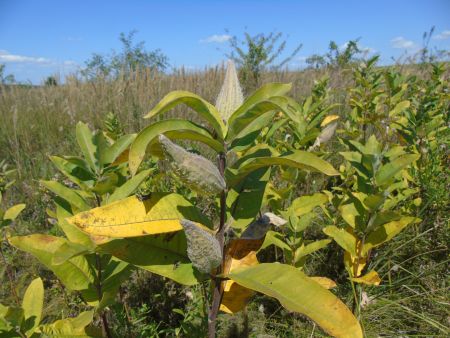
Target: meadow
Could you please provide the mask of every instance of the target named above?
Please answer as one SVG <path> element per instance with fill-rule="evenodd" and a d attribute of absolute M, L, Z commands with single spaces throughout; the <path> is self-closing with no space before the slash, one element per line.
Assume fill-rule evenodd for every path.
<path fill-rule="evenodd" d="M 318 69 L 264 72 L 258 84 L 265 87 L 268 94 L 259 98 L 261 105 L 244 112 L 246 117 L 230 125 L 236 137 L 228 142 L 225 151 L 218 144 L 222 138 L 198 100 L 193 103 L 181 95 L 178 105 L 163 98 L 172 91 L 190 91 L 214 105 L 227 73 L 225 66 L 195 71 L 177 70 L 171 75 L 143 68 L 112 79 L 99 77 L 89 82 L 69 76 L 63 85 L 0 85 L 0 158 L 6 166 L 0 167 L 1 209 L 5 210 L 20 203 L 27 204 L 22 213 L 2 226 L 2 265 L 0 269 L 0 304 L 20 307 L 26 288 L 39 276 L 46 292 L 41 324 L 26 326 L 26 316 L 14 326 L 14 317 L 0 307 L 0 329 L 8 327 L 9 336 L 51 335 L 58 330 L 55 321 L 91 313 L 78 336 L 156 337 L 161 336 L 202 337 L 207 335 L 209 309 L 215 298 L 212 288 L 220 288 L 223 281 L 178 273 L 177 262 L 165 263 L 172 271 L 163 272 L 137 259 L 135 255 L 146 255 L 145 251 L 127 254 L 107 244 L 96 242 L 88 249 L 69 245 L 71 252 L 59 263 L 47 261 L 25 244 L 24 236 L 38 233 L 60 238 L 68 237 L 64 219 L 85 212 L 88 217 L 100 217 L 91 208 L 108 206 L 136 193 L 145 202 L 145 197 L 168 191 L 176 203 L 199 211 L 212 224 L 202 224 L 217 230 L 222 241 L 227 241 L 226 220 L 234 219 L 234 236 L 241 236 L 251 222 L 267 212 L 281 216 L 288 224 L 265 233 L 252 263 L 281 262 L 269 267 L 289 266 L 308 276 L 321 276 L 334 285 L 329 291 L 341 301 L 366 337 L 445 337 L 450 334 L 449 275 L 449 116 L 450 100 L 447 63 L 379 67 L 374 59 L 365 62 Z M 268 294 L 255 287 L 256 293 L 245 298 L 246 307 L 220 313 L 217 317 L 217 337 L 322 337 L 337 331 L 321 321 L 326 312 L 318 314 L 301 313 L 299 304 L 283 306 L 283 296 Z M 215 163 L 217 156 L 230 166 L 229 174 L 221 170 L 227 188 L 210 197 L 197 190 L 199 183 L 184 180 L 177 165 L 178 149 L 166 142 L 165 161 L 159 161 L 161 150 L 154 139 L 147 140 L 144 148 L 136 151 L 137 164 L 127 163 L 128 147 L 139 149 L 131 133 L 140 133 L 136 140 L 150 127 L 168 119 L 196 122 L 189 134 L 188 127 L 164 132 L 168 138 Z M 68 285 L 48 266 L 58 266 L 89 255 L 105 258 L 105 263 L 125 264 L 107 304 L 102 305 L 106 285 L 91 303 L 85 290 Z M 76 176 L 61 160 L 73 156 L 86 159 L 114 146 L 119 140 L 123 140 L 125 159 L 98 165 L 99 178 Z M 203 262 L 196 262 L 188 246 L 188 258 L 184 251 L 181 265 L 200 272 Z M 241 274 L 230 271 L 229 279 L 249 289 L 253 285 Z M 82 148 L 80 134 L 94 140 L 95 150 Z M 138 217 L 130 207 L 129 216 L 115 215 L 138 225 Z M 333 334 L 343 337 L 359 337 L 358 332 L 349 330 Z M 125 192 L 118 189 L 140 175 L 141 179 Z M 82 207 L 71 199 L 64 187 L 81 197 Z M 293 84 L 291 88 L 273 89 L 271 83 Z M 97 262 L 96 282 L 102 279 L 102 267 Z M 254 162 L 264 163 L 250 174 L 246 173 Z M 115 242 L 119 246 L 129 239 L 125 233 Z M 235 192 L 245 202 L 228 201 Z M 244 98 L 252 97 L 253 91 L 244 88 Z M 93 229 L 91 235 L 113 237 Z M 327 294 L 315 299 L 316 303 L 332 297 Z M 255 211 L 251 217 L 244 210 Z M 276 163 L 266 158 L 278 158 Z"/>

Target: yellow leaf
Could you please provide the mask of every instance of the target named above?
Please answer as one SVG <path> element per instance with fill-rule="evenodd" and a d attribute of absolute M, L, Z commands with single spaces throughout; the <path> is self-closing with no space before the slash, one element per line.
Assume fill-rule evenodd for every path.
<path fill-rule="evenodd" d="M 312 277 L 308 277 L 313 280 L 319 284 L 323 287 L 327 289 L 330 289 L 336 287 L 337 285 L 334 281 L 326 277 L 310 276 Z"/>
<path fill-rule="evenodd" d="M 386 242 L 390 240 L 399 233 L 407 226 L 412 223 L 415 223 L 421 221 L 419 218 L 411 217 L 402 217 L 398 220 L 389 222 L 379 227 L 374 231 L 370 233 L 367 237 L 364 245 L 362 249 L 362 255 L 367 255 L 371 249 L 377 247 Z"/>
<path fill-rule="evenodd" d="M 361 277 L 355 278 L 351 278 L 352 281 L 369 285 L 374 285 L 378 286 L 380 284 L 381 280 L 381 279 L 378 274 L 375 270 L 372 270 L 365 275 Z"/>
<path fill-rule="evenodd" d="M 330 115 L 326 117 L 325 117 L 320 126 L 323 127 L 336 120 L 340 118 L 339 117 L 338 115 Z"/>
<path fill-rule="evenodd" d="M 127 162 L 129 157 L 129 149 L 126 149 L 125 151 L 120 154 L 112 164 L 112 166 L 121 164 Z"/>
<path fill-rule="evenodd" d="M 277 263 L 263 263 L 249 267 L 241 268 L 229 274 L 228 277 L 243 286 L 277 299 L 283 307 L 290 311 L 294 311 L 303 314 L 313 320 L 325 331 L 333 337 L 346 338 L 362 338 L 363 334 L 360 325 L 355 317 L 342 301 L 339 300 L 334 294 L 322 287 L 316 282 L 312 280 L 297 268 L 289 265 Z"/>
<path fill-rule="evenodd" d="M 367 257 L 361 257 L 360 256 L 359 261 L 357 257 L 352 255 L 345 251 L 344 256 L 344 263 L 347 269 L 347 270 L 352 277 L 356 277 L 360 276 L 362 271 L 366 265 L 367 263 Z"/>
<path fill-rule="evenodd" d="M 85 232 L 95 236 L 101 241 L 100 236 L 114 238 L 124 238 L 158 234 L 178 231 L 182 230 L 180 219 L 190 219 L 199 226 L 211 232 L 212 231 L 201 224 L 209 224 L 207 219 L 202 216 L 199 211 L 180 195 L 163 193 L 153 193 L 149 199 L 142 201 L 133 196 L 116 202 L 81 213 L 67 219 L 68 222 L 78 227 Z"/>
<path fill-rule="evenodd" d="M 226 249 L 225 264 L 223 273 L 227 274 L 240 267 L 251 266 L 258 264 L 256 253 L 262 245 L 264 238 L 257 240 L 245 240 L 239 239 L 231 242 Z M 223 288 L 224 292 L 220 308 L 221 311 L 232 314 L 242 310 L 246 305 L 249 299 L 255 292 L 238 284 L 231 280 L 229 280 L 223 283 Z"/>

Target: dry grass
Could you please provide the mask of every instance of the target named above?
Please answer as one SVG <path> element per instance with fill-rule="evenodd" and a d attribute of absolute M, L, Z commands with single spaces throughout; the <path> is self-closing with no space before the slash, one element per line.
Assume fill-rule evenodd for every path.
<path fill-rule="evenodd" d="M 214 103 L 224 77 L 225 70 L 221 67 L 217 67 L 195 72 L 189 72 L 182 69 L 171 75 L 154 72 L 148 69 L 137 71 L 127 78 L 123 77 L 113 81 L 98 79 L 94 82 L 83 82 L 74 77 L 67 78 L 65 85 L 32 87 L 20 86 L 0 87 L 0 158 L 6 158 L 18 169 L 20 178 L 37 178 L 46 176 L 49 169 L 46 156 L 50 154 L 72 153 L 74 138 L 74 125 L 79 121 L 87 122 L 93 127 L 100 127 L 104 116 L 109 112 L 114 112 L 129 132 L 136 132 L 149 122 L 141 118 L 166 94 L 174 90 L 185 90 L 193 92 Z M 289 82 L 293 84 L 291 95 L 298 99 L 308 94 L 315 80 L 324 76 L 327 71 L 317 71 L 312 70 L 301 72 L 277 72 L 264 74 L 262 83 L 273 82 Z M 332 88 L 339 92 L 348 85 L 345 74 L 336 71 L 330 73 Z M 186 118 L 189 113 L 186 108 L 179 106 L 165 116 Z"/>

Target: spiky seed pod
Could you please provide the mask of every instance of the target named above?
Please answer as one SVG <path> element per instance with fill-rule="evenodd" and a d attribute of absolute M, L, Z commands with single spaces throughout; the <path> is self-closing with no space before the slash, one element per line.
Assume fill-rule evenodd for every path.
<path fill-rule="evenodd" d="M 281 227 L 287 223 L 287 221 L 280 217 L 272 213 L 269 212 L 264 214 L 259 218 L 250 224 L 242 234 L 240 238 L 243 239 L 262 239 L 273 224 L 277 227 Z"/>
<path fill-rule="evenodd" d="M 215 195 L 225 190 L 226 184 L 224 179 L 217 168 L 212 162 L 201 156 L 189 152 L 172 142 L 166 137 L 163 135 L 159 135 L 159 141 L 162 147 L 166 159 L 174 173 L 187 187 L 201 194 L 208 195 Z"/>
<path fill-rule="evenodd" d="M 222 260 L 222 253 L 219 242 L 217 240 L 214 236 L 205 230 L 199 227 L 195 223 L 184 219 L 180 221 L 183 228 L 187 239 L 187 254 L 193 265 L 196 268 L 201 272 L 207 274 L 211 273 L 212 270 L 221 264 Z"/>
<path fill-rule="evenodd" d="M 220 113 L 225 123 L 226 123 L 233 112 L 242 104 L 244 100 L 237 74 L 234 62 L 229 59 L 227 66 L 227 70 L 223 84 L 220 92 L 217 98 L 216 103 L 216 107 Z"/>

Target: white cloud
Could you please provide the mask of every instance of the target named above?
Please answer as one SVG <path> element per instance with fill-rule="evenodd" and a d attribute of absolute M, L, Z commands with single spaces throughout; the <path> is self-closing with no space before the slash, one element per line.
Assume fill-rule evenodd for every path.
<path fill-rule="evenodd" d="M 221 35 L 217 35 L 215 34 L 199 41 L 202 43 L 222 43 L 226 42 L 232 38 L 230 35 L 225 34 Z"/>
<path fill-rule="evenodd" d="M 67 60 L 63 62 L 63 65 L 66 66 L 76 66 L 78 65 L 75 61 L 69 60 Z"/>
<path fill-rule="evenodd" d="M 4 50 L 0 50 L 0 62 L 11 63 L 28 63 L 41 64 L 45 64 L 47 65 L 52 63 L 53 62 L 49 59 L 42 57 L 35 57 L 19 55 L 11 54 Z"/>
<path fill-rule="evenodd" d="M 9 63 L 17 65 L 15 66 L 22 65 L 33 65 L 47 67 L 57 67 L 74 68 L 78 66 L 78 63 L 72 60 L 59 61 L 42 57 L 37 57 L 20 55 L 12 54 L 5 50 L 0 50 L 0 63 Z"/>
<path fill-rule="evenodd" d="M 394 37 L 391 41 L 391 44 L 393 48 L 402 49 L 408 49 L 416 47 L 415 43 L 413 41 L 405 39 L 405 38 L 400 36 L 395 38 Z"/>
<path fill-rule="evenodd" d="M 435 40 L 445 40 L 450 38 L 450 30 L 445 30 L 443 31 L 439 34 L 436 35 L 432 37 Z"/>

